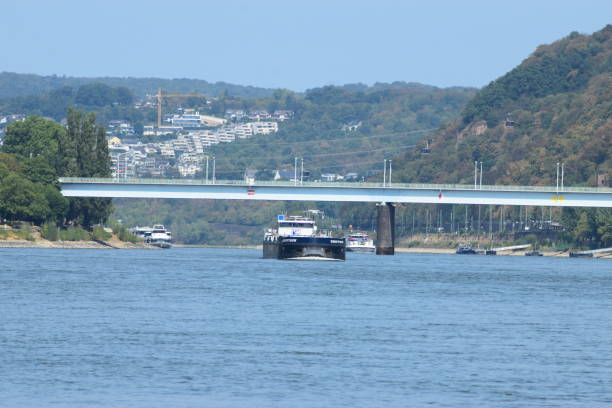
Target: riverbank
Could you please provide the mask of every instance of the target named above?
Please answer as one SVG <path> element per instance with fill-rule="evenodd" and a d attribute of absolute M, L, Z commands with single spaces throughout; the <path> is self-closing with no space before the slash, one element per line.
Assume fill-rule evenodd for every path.
<path fill-rule="evenodd" d="M 100 240 L 66 241 L 51 241 L 43 238 L 37 230 L 29 233 L 28 239 L 22 239 L 21 234 L 13 230 L 4 230 L 5 233 L 0 240 L 0 248 L 37 248 L 60 249 L 159 249 L 159 248 L 142 242 L 134 243 L 121 241 L 114 235 L 109 239 L 104 241 Z"/>
<path fill-rule="evenodd" d="M 455 254 L 456 249 L 450 248 L 434 248 L 418 247 L 408 248 L 396 247 L 394 252 L 403 253 L 411 253 L 434 254 Z M 569 257 L 568 251 L 540 251 L 544 257 Z M 527 251 L 501 251 L 497 252 L 496 256 L 525 256 Z M 612 259 L 612 253 L 606 253 L 608 254 L 594 255 L 594 258 L 607 259 Z"/>
<path fill-rule="evenodd" d="M 59 249 L 160 249 L 156 247 L 142 243 L 133 243 L 118 241 L 104 241 L 100 242 L 92 241 L 59 241 L 37 240 L 32 241 L 24 240 L 0 240 L 0 248 L 36 248 Z"/>

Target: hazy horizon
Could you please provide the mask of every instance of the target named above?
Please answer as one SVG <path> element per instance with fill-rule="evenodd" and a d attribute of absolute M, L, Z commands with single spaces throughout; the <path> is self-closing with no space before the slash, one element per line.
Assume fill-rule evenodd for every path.
<path fill-rule="evenodd" d="M 579 3 L 552 1 L 530 2 L 520 0 L 510 5 L 477 0 L 457 4 L 438 0 L 423 4 L 412 2 L 397 4 L 391 1 L 325 2 L 318 0 L 305 4 L 288 4 L 275 0 L 253 3 L 235 0 L 219 4 L 205 4 L 191 0 L 182 2 L 179 8 L 162 1 L 135 4 L 110 0 L 103 3 L 83 3 L 71 0 L 39 4 L 31 0 L 8 0 L 3 9 L 3 22 L 0 34 L 9 41 L 0 49 L 0 72 L 77 77 L 186 78 L 268 88 L 285 88 L 297 91 L 328 85 L 390 83 L 396 81 L 413 82 L 440 87 L 481 87 L 510 70 L 528 56 L 538 45 L 555 41 L 574 31 L 589 34 L 604 27 L 612 11 L 612 2 L 588 0 Z"/>

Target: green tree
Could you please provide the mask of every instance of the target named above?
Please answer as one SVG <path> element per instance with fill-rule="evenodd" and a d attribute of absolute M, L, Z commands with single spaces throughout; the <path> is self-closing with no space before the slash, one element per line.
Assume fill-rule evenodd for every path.
<path fill-rule="evenodd" d="M 4 178 L 0 187 L 0 215 L 9 220 L 15 220 L 30 221 L 40 223 L 48 218 L 51 211 L 45 198 L 42 186 L 33 183 L 18 174 L 13 173 Z"/>
<path fill-rule="evenodd" d="M 612 210 L 608 208 L 603 209 L 598 209 L 596 217 L 597 228 L 597 232 L 599 243 L 598 245 L 602 247 L 612 247 Z"/>
<path fill-rule="evenodd" d="M 56 169 L 61 165 L 58 154 L 59 143 L 62 141 L 65 135 L 65 129 L 59 124 L 53 121 L 35 115 L 27 118 L 23 121 L 15 122 L 8 126 L 2 148 L 3 152 L 19 155 L 25 158 L 32 158 L 41 157 L 52 167 Z"/>
<path fill-rule="evenodd" d="M 597 228 L 595 220 L 592 211 L 587 210 L 581 212 L 574 231 L 574 236 L 576 241 L 584 245 L 592 246 L 596 240 L 597 234 Z"/>
<path fill-rule="evenodd" d="M 74 167 L 68 175 L 82 177 L 109 177 L 111 173 L 110 162 L 104 128 L 95 124 L 95 114 L 91 113 L 88 114 L 74 109 L 68 109 L 67 125 L 68 145 L 71 150 L 74 145 L 75 156 Z M 72 198 L 69 205 L 68 218 L 75 221 L 81 225 L 88 228 L 96 223 L 104 223 L 112 212 L 112 203 L 110 199 L 98 198 Z"/>

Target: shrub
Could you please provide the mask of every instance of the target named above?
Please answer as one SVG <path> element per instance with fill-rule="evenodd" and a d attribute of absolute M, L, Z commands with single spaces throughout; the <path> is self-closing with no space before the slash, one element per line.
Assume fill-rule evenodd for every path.
<path fill-rule="evenodd" d="M 48 222 L 43 225 L 41 233 L 42 237 L 48 240 L 53 241 L 57 241 L 59 238 L 59 231 L 56 224 L 53 222 Z"/>
<path fill-rule="evenodd" d="M 128 229 L 124 226 L 120 226 L 118 230 L 118 234 L 117 235 L 120 241 L 134 243 L 141 242 L 141 239 L 127 230 Z"/>
<path fill-rule="evenodd" d="M 65 230 L 61 230 L 59 233 L 60 240 L 65 241 L 75 241 L 90 240 L 90 234 L 82 228 L 78 227 L 76 228 L 69 228 Z"/>
<path fill-rule="evenodd" d="M 111 238 L 112 236 L 111 234 L 106 231 L 105 231 L 104 227 L 100 226 L 95 226 L 91 234 L 91 238 L 95 240 L 98 240 L 105 241 Z"/>

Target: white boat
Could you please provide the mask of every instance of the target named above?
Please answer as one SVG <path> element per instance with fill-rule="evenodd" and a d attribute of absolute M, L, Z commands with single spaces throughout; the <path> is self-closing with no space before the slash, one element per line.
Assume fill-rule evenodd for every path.
<path fill-rule="evenodd" d="M 375 246 L 373 240 L 369 238 L 368 234 L 362 233 L 351 233 L 345 237 L 346 243 L 346 250 L 354 252 L 375 252 Z"/>
<path fill-rule="evenodd" d="M 158 224 L 151 227 L 137 227 L 132 229 L 131 232 L 136 235 L 142 238 L 145 243 L 162 248 L 172 248 L 172 233 L 165 229 L 164 225 Z"/>

